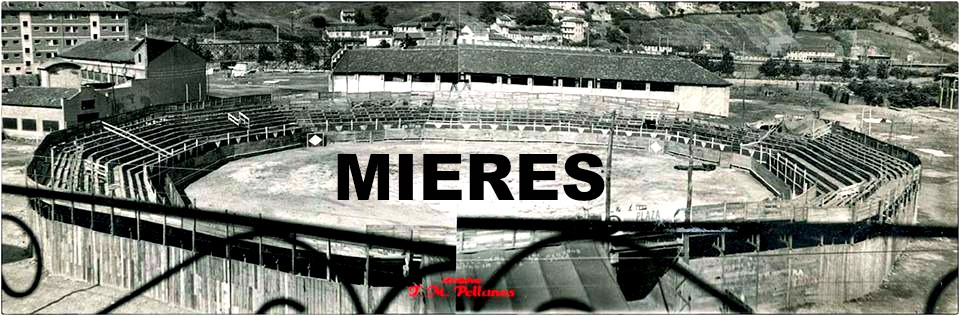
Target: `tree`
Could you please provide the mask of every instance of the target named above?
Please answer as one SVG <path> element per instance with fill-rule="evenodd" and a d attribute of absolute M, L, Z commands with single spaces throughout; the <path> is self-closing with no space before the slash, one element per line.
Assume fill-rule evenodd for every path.
<path fill-rule="evenodd" d="M 857 70 L 857 77 L 860 79 L 867 79 L 872 72 L 873 72 L 869 64 L 859 64 Z"/>
<path fill-rule="evenodd" d="M 789 60 L 784 60 L 784 63 L 780 65 L 779 74 L 780 75 L 787 76 L 791 76 L 792 74 L 792 65 Z"/>
<path fill-rule="evenodd" d="M 281 57 L 280 55 L 282 63 L 289 63 L 297 60 L 297 50 L 293 43 L 289 41 L 285 41 L 280 44 Z"/>
<path fill-rule="evenodd" d="M 790 73 L 791 76 L 796 77 L 802 76 L 804 72 L 802 67 L 801 67 L 799 63 L 795 63 L 792 67 Z"/>
<path fill-rule="evenodd" d="M 195 16 L 199 16 L 198 17 L 203 15 L 203 8 L 206 3 L 206 2 L 201 1 L 197 1 L 195 2 L 189 2 L 188 1 L 187 6 L 192 9 L 192 12 Z"/>
<path fill-rule="evenodd" d="M 311 18 L 311 22 L 314 27 L 320 29 L 326 28 L 329 24 L 325 17 L 321 16 L 314 16 Z"/>
<path fill-rule="evenodd" d="M 817 77 L 822 75 L 826 75 L 829 73 L 826 70 L 818 66 L 813 66 L 808 69 L 808 73 L 812 76 Z"/>
<path fill-rule="evenodd" d="M 780 68 L 778 62 L 772 59 L 767 59 L 759 68 L 760 73 L 768 77 L 776 77 L 780 75 Z"/>
<path fill-rule="evenodd" d="M 480 4 L 480 13 L 478 17 L 482 22 L 487 23 L 494 23 L 497 17 L 500 13 L 505 11 L 504 3 L 500 2 L 484 2 Z"/>
<path fill-rule="evenodd" d="M 224 2 L 224 7 L 225 9 L 230 11 L 231 15 L 236 15 L 235 10 L 235 3 L 233 2 Z"/>
<path fill-rule="evenodd" d="M 191 37 L 185 45 L 188 49 L 207 60 L 208 61 L 212 59 L 212 54 L 210 51 L 203 48 L 199 44 L 196 37 Z"/>
<path fill-rule="evenodd" d="M 402 43 L 401 44 L 401 48 L 405 48 L 417 46 L 417 42 L 407 34 L 406 34 Z"/>
<path fill-rule="evenodd" d="M 917 26 L 912 31 L 915 37 L 918 42 L 924 42 L 928 40 L 929 40 L 929 33 L 925 28 L 918 26 Z"/>
<path fill-rule="evenodd" d="M 381 26 L 386 26 L 386 19 L 389 14 L 389 11 L 387 7 L 382 5 L 376 5 L 370 8 L 372 18 L 374 23 Z"/>
<path fill-rule="evenodd" d="M 881 63 L 877 65 L 876 71 L 876 75 L 878 79 L 887 79 L 889 76 L 889 68 L 890 68 L 889 64 L 885 63 Z"/>
<path fill-rule="evenodd" d="M 358 9 L 354 17 L 354 21 L 356 25 L 361 26 L 369 24 L 369 20 L 367 18 L 363 13 L 363 11 Z"/>
<path fill-rule="evenodd" d="M 615 27 L 611 27 L 607 29 L 606 36 L 608 42 L 613 43 L 623 44 L 627 42 L 628 38 L 621 32 L 621 30 Z"/>
<path fill-rule="evenodd" d="M 432 12 L 430 15 L 422 17 L 419 22 L 439 22 L 444 20 L 444 18 L 442 14 L 438 12 Z"/>
<path fill-rule="evenodd" d="M 707 56 L 697 54 L 699 55 L 695 55 L 692 59 L 693 62 L 698 65 L 709 71 L 715 71 L 715 67 L 713 63 Z"/>
<path fill-rule="evenodd" d="M 391 47 L 389 43 L 385 40 L 381 40 L 377 47 L 380 48 L 389 48 Z"/>
<path fill-rule="evenodd" d="M 261 45 L 258 50 L 257 57 L 257 62 L 262 63 L 262 62 L 271 61 L 275 60 L 273 53 L 268 49 L 266 45 Z"/>
<path fill-rule="evenodd" d="M 234 59 L 234 57 L 230 49 L 224 49 L 224 52 L 221 58 L 221 60 L 229 61 Z"/>
<path fill-rule="evenodd" d="M 802 22 L 798 15 L 790 15 L 787 22 L 793 33 L 798 33 L 802 28 Z"/>
<path fill-rule="evenodd" d="M 839 72 L 840 72 L 840 76 L 844 78 L 850 78 L 854 75 L 853 74 L 852 68 L 849 62 L 850 61 L 844 60 L 840 67 Z"/>
<path fill-rule="evenodd" d="M 519 24 L 524 25 L 545 25 L 550 23 L 552 18 L 547 5 L 545 2 L 528 2 L 519 8 L 516 14 L 516 19 Z"/>
<path fill-rule="evenodd" d="M 731 52 L 727 50 L 722 57 L 719 65 L 718 66 L 719 71 L 723 74 L 732 75 L 735 71 L 735 65 L 734 58 Z"/>
<path fill-rule="evenodd" d="M 300 43 L 301 57 L 302 63 L 305 65 L 313 65 L 318 64 L 320 60 L 320 56 L 318 55 L 310 44 L 306 42 Z"/>

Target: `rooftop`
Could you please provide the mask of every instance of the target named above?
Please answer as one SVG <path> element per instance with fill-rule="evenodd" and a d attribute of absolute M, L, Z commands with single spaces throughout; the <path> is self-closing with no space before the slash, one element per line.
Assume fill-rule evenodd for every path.
<path fill-rule="evenodd" d="M 336 73 L 476 73 L 576 78 L 594 78 L 614 80 L 625 80 L 711 86 L 727 86 L 732 85 L 713 73 L 706 70 L 689 60 L 674 56 L 642 55 L 628 55 L 594 52 L 583 52 L 460 45 L 455 47 L 421 47 L 403 50 L 356 49 L 347 51 L 334 69 Z"/>
<path fill-rule="evenodd" d="M 54 108 L 62 108 L 60 99 L 64 98 L 68 99 L 80 92 L 80 89 L 70 88 L 57 88 L 35 87 L 17 87 L 4 94 L 3 95 L 2 105 L 11 105 L 34 106 Z"/>
<path fill-rule="evenodd" d="M 137 40 L 111 41 L 87 41 L 60 54 L 60 57 L 67 59 L 95 60 L 100 61 L 132 64 L 135 62 L 136 52 L 140 45 L 147 43 L 147 61 L 152 60 L 177 44 L 178 42 L 167 41 L 148 38 L 149 39 Z"/>
<path fill-rule="evenodd" d="M 14 12 L 56 12 L 60 11 L 79 12 L 128 12 L 130 11 L 118 5 L 107 2 L 59 2 L 37 1 L 20 1 L 16 2 L 10 1 L 5 1 L 2 5 L 2 10 Z"/>

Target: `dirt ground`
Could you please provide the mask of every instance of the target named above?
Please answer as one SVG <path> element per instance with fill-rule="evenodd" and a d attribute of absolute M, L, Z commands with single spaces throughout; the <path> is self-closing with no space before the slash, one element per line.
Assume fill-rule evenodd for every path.
<path fill-rule="evenodd" d="M 113 288 L 100 286 L 44 273 L 39 286 L 35 292 L 24 298 L 14 298 L 4 294 L 0 298 L 1 312 L 5 314 L 93 314 L 129 293 Z M 4 280 L 17 290 L 24 290 L 33 277 L 35 262 L 28 251 L 29 241 L 24 232 L 9 221 L 3 221 L 0 230 L 2 234 L 2 267 L 0 267 Z M 23 184 L 25 179 L 23 171 L 32 156 L 36 144 L 32 142 L 5 140 L 0 144 L 2 172 L 0 179 L 3 183 Z M 137 314 L 156 313 L 172 314 L 197 313 L 193 311 L 175 307 L 159 301 L 143 297 L 138 297 L 115 311 L 115 313 Z M 27 220 L 27 204 L 24 198 L 3 194 L 0 200 L 0 210 L 4 214 L 11 215 Z"/>
<path fill-rule="evenodd" d="M 366 224 L 402 224 L 413 225 L 429 223 L 455 226 L 455 216 L 550 218 L 573 218 L 588 210 L 598 215 L 604 208 L 604 196 L 590 201 L 575 201 L 563 193 L 562 185 L 582 183 L 569 177 L 563 169 L 568 156 L 578 153 L 589 153 L 602 157 L 606 156 L 602 148 L 544 144 L 402 143 L 336 144 L 323 148 L 303 148 L 249 158 L 229 163 L 189 186 L 186 191 L 199 207 L 222 209 L 287 219 L 294 219 L 316 224 L 362 229 Z M 639 209 L 642 204 L 654 218 L 673 219 L 676 210 L 686 205 L 686 172 L 673 169 L 673 165 L 686 164 L 685 160 L 666 155 L 655 155 L 644 151 L 625 150 L 614 153 L 612 208 Z M 376 200 L 378 187 L 371 192 L 371 200 L 357 200 L 351 181 L 350 201 L 337 200 L 337 154 L 357 154 L 361 167 L 365 170 L 369 154 L 389 154 L 391 159 L 389 201 Z M 759 201 L 773 195 L 743 170 L 719 169 L 713 172 L 694 172 L 694 204 L 716 204 L 725 201 Z M 504 179 L 514 200 L 499 200 L 489 185 L 484 185 L 484 201 L 469 200 L 469 153 L 500 154 L 510 159 L 512 172 Z M 519 200 L 519 153 L 557 153 L 558 163 L 538 165 L 536 170 L 553 171 L 557 180 L 535 181 L 534 188 L 540 190 L 557 190 L 559 199 L 548 201 Z M 454 201 L 423 201 L 423 154 L 461 153 L 461 164 L 441 165 L 440 170 L 458 172 L 460 179 L 455 181 L 439 181 L 440 190 L 461 190 L 462 197 Z M 397 187 L 399 154 L 413 154 L 413 201 L 400 201 Z M 492 173 L 494 166 L 487 164 L 484 171 Z M 601 175 L 604 168 L 589 168 Z"/>
<path fill-rule="evenodd" d="M 309 73 L 255 72 L 239 78 L 228 78 L 229 70 L 216 71 L 213 75 L 207 76 L 209 93 L 216 96 L 227 97 L 254 94 L 290 95 L 303 93 L 308 94 L 314 94 L 318 91 L 327 91 L 327 73 Z"/>

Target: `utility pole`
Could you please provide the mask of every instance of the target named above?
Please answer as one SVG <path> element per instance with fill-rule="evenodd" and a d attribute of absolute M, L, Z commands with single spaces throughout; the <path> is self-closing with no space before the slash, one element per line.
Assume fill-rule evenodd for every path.
<path fill-rule="evenodd" d="M 607 151 L 607 161 L 605 170 L 606 176 L 606 188 L 605 215 L 604 220 L 609 220 L 611 215 L 611 192 L 612 188 L 611 181 L 612 157 L 613 147 L 614 138 L 616 134 L 616 129 L 615 131 L 616 124 L 617 114 L 615 110 L 613 113 L 610 129 L 611 134 L 610 134 L 608 146 Z"/>
<path fill-rule="evenodd" d="M 695 134 L 690 138 L 688 140 L 688 155 L 687 178 L 687 196 L 686 207 L 684 213 L 684 223 L 691 223 L 692 211 L 692 197 L 693 189 L 692 185 L 693 165 L 693 145 L 696 140 L 696 136 Z M 683 257 L 684 263 L 689 263 L 690 257 L 690 249 L 689 237 L 686 233 L 682 235 L 683 249 Z"/>

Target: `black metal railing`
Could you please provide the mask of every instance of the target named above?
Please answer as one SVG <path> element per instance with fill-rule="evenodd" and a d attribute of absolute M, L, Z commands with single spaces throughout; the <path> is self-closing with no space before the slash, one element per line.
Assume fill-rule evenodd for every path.
<path fill-rule="evenodd" d="M 641 244 L 624 232 L 651 234 L 709 234 L 729 236 L 780 235 L 811 235 L 847 238 L 851 235 L 909 238 L 958 238 L 958 227 L 902 225 L 869 221 L 856 223 L 817 223 L 782 221 L 770 222 L 704 222 L 682 223 L 660 222 L 610 222 L 590 220 L 560 220 L 481 218 L 458 218 L 458 230 L 522 230 L 551 231 L 551 236 L 537 240 L 517 251 L 495 269 L 494 273 L 483 281 L 483 289 L 491 289 L 522 261 L 547 246 L 574 241 L 590 241 L 604 243 L 632 251 L 681 276 L 690 284 L 719 301 L 725 310 L 740 313 L 753 313 L 754 308 L 735 295 L 720 288 L 671 256 L 664 256 Z M 426 265 L 404 276 L 404 280 L 391 288 L 373 310 L 368 311 L 358 294 L 350 285 L 345 288 L 357 313 L 385 313 L 398 296 L 411 284 L 421 283 L 425 277 L 456 271 L 456 247 L 451 245 L 419 241 L 313 225 L 197 209 L 182 208 L 99 196 L 3 184 L 2 193 L 30 198 L 66 201 L 138 211 L 144 213 L 242 226 L 250 229 L 242 233 L 231 235 L 219 242 L 225 245 L 260 236 L 276 238 L 304 250 L 319 252 L 321 251 L 293 236 L 299 235 L 404 250 L 445 259 L 437 263 Z M 3 279 L 3 293 L 15 298 L 22 298 L 34 294 L 40 285 L 45 260 L 39 239 L 25 220 L 4 213 L 3 220 L 11 222 L 25 231 L 36 259 L 36 274 L 25 290 L 17 290 Z M 99 312 L 110 313 L 149 291 L 211 253 L 198 252 L 159 275 L 147 280 Z M 596 310 L 586 302 L 570 298 L 555 298 L 538 305 L 535 311 L 540 312 L 555 309 L 571 309 L 590 312 Z M 929 294 L 924 311 L 933 314 L 941 296 L 949 284 L 957 279 L 957 270 L 953 269 L 938 282 Z M 266 301 L 256 311 L 261 313 L 278 306 L 286 306 L 298 312 L 310 312 L 302 302 L 290 297 L 281 297 Z M 458 306 L 458 311 L 483 311 L 489 299 L 481 297 L 471 299 L 472 306 Z M 330 273 L 337 275 L 335 267 Z"/>

